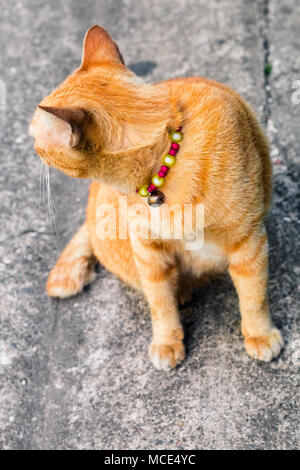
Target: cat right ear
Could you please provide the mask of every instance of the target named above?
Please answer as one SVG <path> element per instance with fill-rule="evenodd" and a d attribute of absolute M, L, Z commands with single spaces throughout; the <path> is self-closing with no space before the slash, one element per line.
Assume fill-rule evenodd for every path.
<path fill-rule="evenodd" d="M 37 107 L 43 111 L 39 114 L 38 125 L 33 123 L 30 127 L 30 132 L 33 137 L 37 137 L 45 143 L 48 144 L 57 144 L 65 146 L 76 147 L 80 142 L 82 134 L 82 128 L 87 115 L 83 109 L 74 107 L 68 108 L 43 106 L 42 104 Z"/>
<path fill-rule="evenodd" d="M 120 64 L 124 64 L 124 59 L 117 46 L 106 31 L 106 30 L 99 26 L 95 25 L 89 28 L 85 36 L 83 47 L 83 56 L 81 65 L 79 70 L 86 70 L 89 66 L 106 62 Z"/>

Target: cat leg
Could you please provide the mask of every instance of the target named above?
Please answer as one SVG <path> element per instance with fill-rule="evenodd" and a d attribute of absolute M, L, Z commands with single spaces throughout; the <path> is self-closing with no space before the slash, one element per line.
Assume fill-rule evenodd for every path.
<path fill-rule="evenodd" d="M 136 265 L 139 272 L 143 290 L 150 306 L 153 334 L 153 339 L 149 348 L 149 355 L 152 363 L 157 369 L 166 371 L 173 368 L 185 358 L 185 351 L 183 341 L 184 334 L 179 317 L 177 294 L 177 268 L 175 258 L 163 251 L 159 244 L 154 245 L 150 242 L 146 241 L 135 241 L 133 246 Z"/>
<path fill-rule="evenodd" d="M 55 266 L 50 273 L 47 283 L 47 292 L 49 296 L 62 298 L 66 298 L 77 294 L 83 290 L 84 286 L 90 283 L 96 278 L 96 274 L 94 268 L 96 261 L 93 255 L 92 249 L 86 222 L 74 236 L 64 250 L 58 260 Z"/>
<path fill-rule="evenodd" d="M 268 362 L 278 355 L 283 345 L 283 341 L 280 331 L 274 327 L 269 311 L 269 307 L 267 298 L 268 264 L 268 245 L 266 232 L 264 226 L 246 239 L 229 254 L 229 271 L 237 291 L 239 298 L 239 302 L 242 321 L 242 333 L 245 339 L 245 347 L 248 354 L 253 358 Z"/>

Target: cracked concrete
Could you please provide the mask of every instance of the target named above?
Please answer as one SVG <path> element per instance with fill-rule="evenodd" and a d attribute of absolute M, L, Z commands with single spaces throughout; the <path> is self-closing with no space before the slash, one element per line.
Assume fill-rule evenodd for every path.
<path fill-rule="evenodd" d="M 6 449 L 299 449 L 299 363 L 300 357 L 298 281 L 299 275 L 299 128 L 300 106 L 293 98 L 293 83 L 300 79 L 299 36 L 300 6 L 298 0 L 265 0 L 235 2 L 231 0 L 163 0 L 133 2 L 129 0 L 45 1 L 40 0 L 10 3 L 0 0 L 2 19 L 0 32 L 1 80 L 6 84 L 6 104 L 0 103 L 1 180 L 0 339 L 0 447 Z M 187 346 L 187 358 L 182 366 L 168 374 L 161 374 L 150 365 L 146 354 L 151 332 L 148 309 L 144 299 L 100 267 L 96 282 L 80 296 L 64 301 L 49 299 L 44 290 L 46 278 L 58 255 L 84 218 L 88 181 L 72 180 L 56 171 L 52 171 L 52 190 L 56 205 L 57 236 L 52 235 L 45 201 L 39 206 L 40 162 L 27 135 L 28 124 L 36 103 L 80 63 L 83 32 L 94 23 L 104 26 L 117 41 L 129 66 L 147 81 L 156 81 L 175 76 L 202 75 L 222 81 L 240 92 L 251 104 L 265 126 L 270 142 L 274 173 L 274 201 L 268 224 L 270 243 L 270 302 L 276 324 L 282 329 L 286 346 L 279 358 L 268 365 L 247 358 L 243 348 L 236 294 L 228 277 L 219 279 L 197 292 L 191 305 L 182 310 Z M 267 77 L 263 71 L 269 62 L 273 71 Z"/>
<path fill-rule="evenodd" d="M 270 75 L 267 71 L 267 67 L 271 67 L 270 60 L 270 37 L 269 39 L 270 31 L 270 21 L 269 0 L 264 0 L 262 3 L 262 17 L 263 19 L 261 32 L 262 40 L 264 55 L 264 80 L 263 85 L 265 92 L 265 102 L 262 115 L 262 121 L 266 127 L 270 118 L 271 113 L 270 108 L 271 95 L 270 86 Z"/>

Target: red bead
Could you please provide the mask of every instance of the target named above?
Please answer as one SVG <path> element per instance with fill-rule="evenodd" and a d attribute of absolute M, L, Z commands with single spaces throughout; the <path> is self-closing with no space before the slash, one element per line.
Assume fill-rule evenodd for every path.
<path fill-rule="evenodd" d="M 169 167 L 162 165 L 160 170 L 164 172 L 166 175 L 168 173 L 169 169 Z"/>
<path fill-rule="evenodd" d="M 156 188 L 157 187 L 153 185 L 155 184 L 150 184 L 148 188 L 147 189 L 149 193 L 152 193 Z"/>
<path fill-rule="evenodd" d="M 174 142 L 174 143 L 171 144 L 171 148 L 178 151 L 178 150 L 180 146 L 179 144 Z"/>
<path fill-rule="evenodd" d="M 158 173 L 158 176 L 162 178 L 164 178 L 166 175 L 166 173 L 160 170 Z"/>
<path fill-rule="evenodd" d="M 178 151 L 174 149 L 170 149 L 168 153 L 173 156 L 176 156 L 177 152 Z"/>
<path fill-rule="evenodd" d="M 176 132 L 180 132 L 182 130 L 182 126 L 181 126 L 176 129 L 175 130 Z"/>

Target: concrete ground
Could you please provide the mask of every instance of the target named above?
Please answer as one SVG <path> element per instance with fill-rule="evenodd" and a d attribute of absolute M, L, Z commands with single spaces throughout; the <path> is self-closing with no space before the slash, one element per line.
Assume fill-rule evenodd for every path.
<path fill-rule="evenodd" d="M 0 0 L 1 20 L 0 36 L 1 82 L 6 88 L 6 96 L 0 96 L 1 181 L 0 340 L 0 447 L 7 449 L 299 449 L 299 372 L 300 346 L 297 294 L 299 271 L 299 231 L 297 189 L 299 170 L 299 145 L 300 91 L 295 88 L 300 77 L 300 3 L 296 0 L 235 1 L 231 0 L 115 0 L 13 1 Z M 237 298 L 229 278 L 220 279 L 196 293 L 191 305 L 182 310 L 188 355 L 181 367 L 167 374 L 156 371 L 148 361 L 147 350 L 151 335 L 148 307 L 144 299 L 100 267 L 96 283 L 78 297 L 63 301 L 47 298 L 44 288 L 46 278 L 58 255 L 84 218 L 88 181 L 72 180 L 56 171 L 52 171 L 52 189 L 57 209 L 56 222 L 59 235 L 54 236 L 47 217 L 47 203 L 39 204 L 40 162 L 27 135 L 28 122 L 36 104 L 80 63 L 82 38 L 87 28 L 95 22 L 105 27 L 118 42 L 127 64 L 147 81 L 157 81 L 175 76 L 204 75 L 221 81 L 236 89 L 252 104 L 268 134 L 274 166 L 274 201 L 268 224 L 270 240 L 270 303 L 276 323 L 282 330 L 287 345 L 279 358 L 268 364 L 253 361 L 245 354 L 241 335 Z M 270 62 L 271 74 L 263 72 Z"/>

